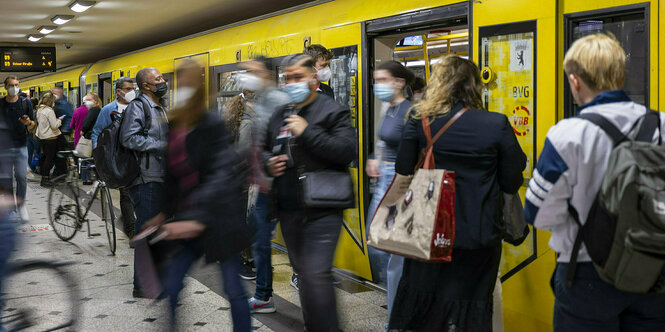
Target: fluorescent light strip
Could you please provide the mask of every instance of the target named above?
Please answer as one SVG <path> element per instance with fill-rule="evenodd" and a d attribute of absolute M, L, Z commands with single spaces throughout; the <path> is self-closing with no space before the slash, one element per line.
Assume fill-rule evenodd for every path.
<path fill-rule="evenodd" d="M 61 25 L 66 23 L 75 17 L 72 15 L 56 15 L 50 20 L 54 23 L 58 25 Z"/>
<path fill-rule="evenodd" d="M 46 35 L 56 30 L 57 27 L 53 26 L 41 26 L 41 27 L 37 29 L 37 31 L 44 35 Z"/>
<path fill-rule="evenodd" d="M 83 12 L 92 7 L 96 2 L 94 1 L 87 1 L 77 0 L 70 4 L 69 8 L 73 11 L 79 13 Z"/>
<path fill-rule="evenodd" d="M 32 35 L 28 35 L 27 39 L 32 42 L 36 42 L 42 39 L 43 37 L 42 35 L 30 34 Z"/>

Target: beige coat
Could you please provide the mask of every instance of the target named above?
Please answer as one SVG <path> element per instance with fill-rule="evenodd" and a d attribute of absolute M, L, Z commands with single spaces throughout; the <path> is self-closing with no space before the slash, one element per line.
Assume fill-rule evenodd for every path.
<path fill-rule="evenodd" d="M 57 118 L 56 119 L 55 111 L 50 107 L 45 105 L 41 105 L 37 111 L 36 116 L 38 124 L 37 128 L 36 133 L 37 138 L 44 140 L 59 136 L 61 133 L 59 129 L 63 121 Z"/>

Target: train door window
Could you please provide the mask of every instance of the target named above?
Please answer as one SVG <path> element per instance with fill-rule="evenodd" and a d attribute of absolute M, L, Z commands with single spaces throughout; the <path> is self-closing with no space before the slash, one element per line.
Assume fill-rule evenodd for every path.
<path fill-rule="evenodd" d="M 616 37 L 626 53 L 626 77 L 623 89 L 634 102 L 648 106 L 649 102 L 649 22 L 648 3 L 588 12 L 569 14 L 564 17 L 566 30 L 565 39 L 565 50 L 569 48 L 575 40 L 588 35 L 598 33 L 611 33 Z M 575 116 L 576 106 L 569 90 L 567 79 L 564 79 L 565 90 L 564 95 L 565 117 Z"/>
<path fill-rule="evenodd" d="M 366 45 L 363 67 L 369 69 L 363 71 L 364 92 L 363 111 L 364 126 L 363 137 L 365 155 L 368 156 L 386 144 L 380 144 L 379 133 L 381 125 L 390 105 L 373 94 L 373 73 L 383 63 L 393 60 L 399 62 L 414 73 L 416 77 L 421 77 L 426 83 L 430 78 L 432 65 L 442 57 L 448 54 L 455 54 L 467 58 L 470 50 L 468 16 L 468 1 L 447 6 L 370 21 L 365 23 Z M 381 285 L 386 285 L 386 261 L 379 255 L 369 255 L 373 281 Z M 368 207 L 377 188 L 386 187 L 377 185 L 380 179 L 370 179 L 364 183 L 365 195 L 366 200 L 364 206 Z M 412 90 L 408 86 L 404 91 L 408 99 L 412 97 Z M 366 216 L 371 215 L 372 211 L 364 211 L 365 226 L 370 224 Z"/>
<path fill-rule="evenodd" d="M 80 89 L 79 87 L 73 87 L 69 89 L 68 97 L 68 101 L 76 108 L 80 106 L 80 102 L 79 98 L 80 92 L 79 93 Z"/>
<path fill-rule="evenodd" d="M 110 103 L 112 99 L 113 91 L 112 72 L 100 74 L 98 76 L 99 92 L 95 91 L 99 96 L 101 100 L 103 105 Z M 93 85 L 93 91 L 94 89 L 94 83 Z"/>
<path fill-rule="evenodd" d="M 225 106 L 229 100 L 242 92 L 238 78 L 238 74 L 246 71 L 241 69 L 237 65 L 233 64 L 232 65 L 218 66 L 214 70 L 217 95 L 216 100 L 216 109 L 219 114 L 222 114 L 225 110 Z"/>

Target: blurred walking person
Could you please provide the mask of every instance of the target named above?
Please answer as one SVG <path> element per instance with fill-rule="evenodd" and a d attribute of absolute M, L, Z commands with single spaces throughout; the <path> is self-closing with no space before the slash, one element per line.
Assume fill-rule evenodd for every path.
<path fill-rule="evenodd" d="M 183 278 L 193 263 L 203 255 L 207 263 L 219 261 L 224 285 L 230 304 L 234 331 L 247 332 L 251 330 L 250 312 L 247 303 L 247 295 L 239 275 L 241 263 L 239 251 L 250 246 L 252 235 L 243 217 L 245 208 L 242 203 L 241 190 L 245 184 L 244 177 L 237 173 L 238 158 L 224 123 L 215 113 L 207 112 L 205 104 L 205 89 L 200 79 L 200 66 L 194 62 L 186 62 L 178 68 L 178 85 L 193 87 L 195 92 L 182 106 L 173 110 L 170 115 L 167 155 L 167 169 L 165 181 L 165 200 L 161 213 L 147 223 L 146 227 L 161 224 L 160 231 L 168 233 L 167 238 L 177 248 L 162 268 L 162 279 L 165 295 L 169 297 L 170 311 L 174 327 L 178 295 L 183 287 Z"/>

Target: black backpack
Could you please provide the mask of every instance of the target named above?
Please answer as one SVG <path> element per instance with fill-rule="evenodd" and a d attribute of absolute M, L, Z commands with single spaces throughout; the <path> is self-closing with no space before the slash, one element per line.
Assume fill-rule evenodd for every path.
<path fill-rule="evenodd" d="M 93 156 L 95 163 L 95 167 L 99 176 L 105 183 L 108 187 L 116 189 L 130 186 L 140 173 L 139 161 L 135 151 L 128 149 L 121 145 L 120 136 L 120 132 L 124 116 L 119 116 L 114 119 L 111 124 L 102 131 L 98 138 L 96 147 L 93 151 Z M 142 98 L 138 98 L 129 103 L 143 103 L 143 108 L 146 125 L 143 130 L 143 135 L 147 136 L 151 125 L 151 121 L 150 106 Z"/>

